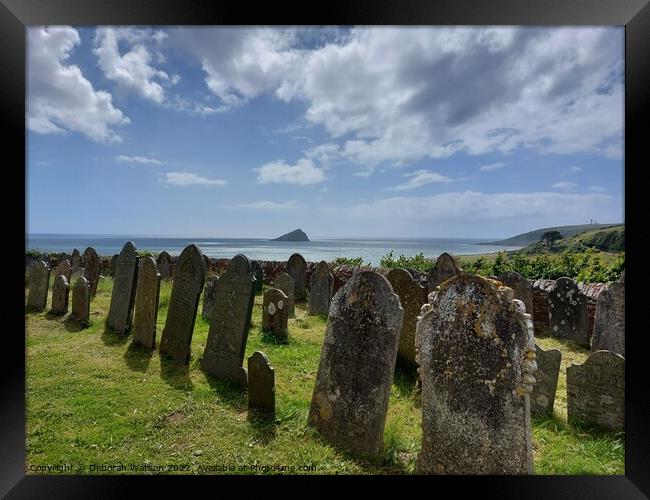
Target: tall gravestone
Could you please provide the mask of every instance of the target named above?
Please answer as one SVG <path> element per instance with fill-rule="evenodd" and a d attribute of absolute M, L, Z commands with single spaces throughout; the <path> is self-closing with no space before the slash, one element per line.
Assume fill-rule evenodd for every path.
<path fill-rule="evenodd" d="M 422 447 L 417 460 L 417 472 L 441 474 L 531 474 L 533 469 L 529 394 L 532 390 L 533 374 L 535 370 L 533 325 L 522 303 L 514 298 L 512 288 L 498 287 L 485 278 L 463 273 L 444 282 L 423 307 L 416 331 L 416 349 L 419 375 L 422 381 Z"/>
<path fill-rule="evenodd" d="M 74 284 L 79 277 L 84 276 L 85 276 L 85 268 L 81 267 L 80 267 L 73 270 L 71 275 L 71 279 L 69 282 L 70 286 L 74 286 Z"/>
<path fill-rule="evenodd" d="M 299 253 L 292 254 L 287 262 L 286 268 L 288 273 L 294 281 L 294 301 L 303 301 L 306 297 L 306 261 Z"/>
<path fill-rule="evenodd" d="M 264 291 L 263 302 L 262 327 L 262 332 L 269 332 L 278 339 L 285 340 L 288 338 L 288 329 L 287 325 L 288 321 L 287 297 L 281 290 L 274 288 Z"/>
<path fill-rule="evenodd" d="M 116 254 L 112 256 L 111 261 L 111 272 L 112 276 L 115 276 L 116 274 L 116 268 L 117 260 L 119 256 L 120 255 Z"/>
<path fill-rule="evenodd" d="M 334 280 L 333 276 L 330 272 L 326 261 L 321 261 L 316 267 L 310 277 L 310 289 L 308 305 L 308 312 L 312 315 L 322 315 L 327 316 L 329 309 L 333 293 L 333 288 Z"/>
<path fill-rule="evenodd" d="M 138 265 L 138 256 L 133 242 L 127 242 L 123 247 L 116 261 L 114 279 L 111 300 L 107 320 L 107 326 L 116 333 L 122 334 L 127 332 L 131 326 L 136 289 Z"/>
<path fill-rule="evenodd" d="M 72 267 L 68 259 L 64 259 L 54 268 L 54 277 L 61 275 L 65 276 L 67 282 L 71 279 L 72 271 Z"/>
<path fill-rule="evenodd" d="M 41 311 L 45 309 L 46 305 L 49 285 L 50 269 L 45 262 L 38 260 L 32 267 L 29 277 L 29 287 L 27 304 L 27 308 L 34 311 Z"/>
<path fill-rule="evenodd" d="M 212 276 L 207 279 L 204 288 L 203 295 L 202 316 L 206 321 L 210 321 L 211 318 L 216 306 L 216 285 L 219 278 L 216 276 Z"/>
<path fill-rule="evenodd" d="M 556 349 L 552 349 L 545 351 L 537 345 L 535 347 L 537 370 L 534 376 L 536 380 L 530 398 L 531 415 L 542 416 L 552 415 L 554 406 L 562 355 L 561 351 Z"/>
<path fill-rule="evenodd" d="M 206 272 L 207 274 L 210 270 L 210 258 L 208 257 L 204 254 L 203 257 L 205 264 L 206 268 Z"/>
<path fill-rule="evenodd" d="M 252 274 L 255 279 L 254 284 L 254 293 L 261 291 L 263 287 L 263 278 L 262 269 L 259 261 L 253 260 L 251 263 L 251 268 Z"/>
<path fill-rule="evenodd" d="M 289 319 L 295 317 L 294 294 L 294 283 L 292 278 L 286 273 L 280 273 L 274 280 L 274 287 L 282 291 L 287 297 L 287 305 L 286 305 Z"/>
<path fill-rule="evenodd" d="M 437 259 L 435 265 L 431 268 L 427 274 L 427 281 L 429 293 L 435 291 L 436 287 L 448 279 L 460 273 L 461 271 L 453 257 L 444 251 Z"/>
<path fill-rule="evenodd" d="M 253 417 L 273 419 L 275 414 L 275 378 L 274 369 L 271 365 L 267 356 L 263 352 L 257 351 L 248 358 L 248 399 L 249 415 Z"/>
<path fill-rule="evenodd" d="M 81 255 L 78 249 L 75 248 L 72 253 L 70 260 L 71 265 L 73 271 L 83 266 L 83 260 Z"/>
<path fill-rule="evenodd" d="M 135 311 L 133 325 L 134 334 L 133 343 L 152 349 L 155 348 L 157 318 L 161 276 L 157 269 L 156 260 L 151 256 L 147 256 L 139 259 L 139 267 L 137 275 L 137 288 L 135 302 Z"/>
<path fill-rule="evenodd" d="M 90 294 L 93 298 L 96 294 L 100 273 L 100 260 L 98 255 L 94 248 L 89 247 L 84 251 L 83 260 L 85 272 L 84 276 L 87 280 L 90 288 Z"/>
<path fill-rule="evenodd" d="M 524 304 L 526 308 L 526 312 L 533 315 L 533 307 L 532 284 L 520 274 L 514 271 L 505 271 L 497 276 L 496 279 L 505 285 L 513 289 L 515 299 L 521 300 Z"/>
<path fill-rule="evenodd" d="M 383 447 L 383 435 L 403 315 L 399 299 L 386 278 L 372 271 L 362 271 L 353 275 L 334 297 L 330 308 L 322 351 L 309 413 L 309 422 L 332 444 L 358 453 L 376 456 L 381 454 Z"/>
<path fill-rule="evenodd" d="M 590 343 L 588 327 L 589 323 L 588 319 L 587 298 L 579 289 L 575 281 L 566 277 L 562 277 L 555 281 L 555 286 L 548 290 L 549 312 L 549 324 L 551 336 L 572 341 L 584 347 L 590 348 Z"/>
<path fill-rule="evenodd" d="M 69 285 L 65 275 L 60 273 L 54 280 L 52 291 L 52 295 L 51 314 L 58 315 L 64 314 L 68 312 L 69 290 Z"/>
<path fill-rule="evenodd" d="M 598 350 L 607 350 L 625 356 L 625 285 L 623 280 L 608 284 L 606 288 L 599 293 L 597 298 L 591 349 L 593 353 Z"/>
<path fill-rule="evenodd" d="M 216 308 L 211 321 L 206 345 L 201 362 L 203 370 L 219 379 L 246 386 L 247 382 L 247 375 L 243 363 L 254 300 L 254 279 L 251 275 L 250 261 L 243 255 L 239 254 L 231 260 L 227 269 L 220 277 L 217 283 L 216 296 Z"/>
<path fill-rule="evenodd" d="M 413 365 L 415 364 L 415 331 L 418 317 L 420 313 L 422 305 L 426 302 L 426 289 L 417 283 L 409 272 L 404 269 L 391 269 L 386 276 L 386 277 L 391 284 L 394 292 L 399 296 L 401 305 L 404 310 L 404 317 L 401 330 L 398 351 L 399 358 Z"/>
<path fill-rule="evenodd" d="M 592 353 L 582 365 L 570 365 L 567 369 L 567 416 L 570 421 L 576 420 L 601 427 L 610 431 L 619 431 L 624 430 L 625 425 L 625 359 L 619 354 L 603 350 Z"/>
<path fill-rule="evenodd" d="M 90 323 L 89 319 L 90 311 L 90 287 L 88 281 L 84 276 L 80 276 L 75 282 L 73 287 L 72 294 L 71 319 L 75 319 L 83 326 L 88 326 Z"/>
<path fill-rule="evenodd" d="M 165 251 L 161 251 L 157 258 L 158 271 L 159 270 L 161 277 L 161 279 L 166 280 L 172 278 L 171 267 L 171 256 Z"/>
<path fill-rule="evenodd" d="M 191 343 L 200 296 L 204 285 L 206 270 L 202 252 L 197 245 L 192 244 L 185 247 L 176 264 L 172 289 L 165 326 L 162 333 L 159 351 L 180 364 L 187 364 L 190 358 L 191 350 Z"/>

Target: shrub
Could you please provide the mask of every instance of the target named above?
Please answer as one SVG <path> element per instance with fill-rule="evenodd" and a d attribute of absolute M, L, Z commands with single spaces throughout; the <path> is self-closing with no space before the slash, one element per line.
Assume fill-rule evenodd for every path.
<path fill-rule="evenodd" d="M 425 258 L 423 253 L 420 253 L 414 256 L 408 257 L 410 256 L 401 255 L 397 258 L 394 257 L 394 252 L 391 250 L 390 252 L 382 257 L 380 261 L 380 267 L 387 268 L 409 268 L 424 272 L 428 271 L 433 265 L 432 259 Z"/>
<path fill-rule="evenodd" d="M 361 257 L 350 258 L 348 257 L 339 257 L 334 260 L 334 263 L 341 265 L 362 266 L 370 266 L 370 263 L 363 263 L 363 258 Z"/>

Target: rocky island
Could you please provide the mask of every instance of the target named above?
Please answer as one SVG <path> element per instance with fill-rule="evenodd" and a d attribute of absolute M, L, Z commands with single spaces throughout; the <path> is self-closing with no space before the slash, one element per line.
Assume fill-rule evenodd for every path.
<path fill-rule="evenodd" d="M 290 241 L 295 242 L 310 241 L 308 237 L 305 232 L 300 229 L 295 230 L 290 232 L 286 234 L 272 240 L 270 241 Z"/>

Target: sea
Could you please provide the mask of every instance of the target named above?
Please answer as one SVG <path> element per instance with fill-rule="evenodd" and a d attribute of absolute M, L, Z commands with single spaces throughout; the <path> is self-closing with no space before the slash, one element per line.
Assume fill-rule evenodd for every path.
<path fill-rule="evenodd" d="M 482 254 L 521 248 L 517 246 L 486 245 L 481 243 L 495 240 L 470 238 L 407 238 L 397 239 L 375 238 L 315 239 L 305 242 L 295 242 L 273 241 L 266 239 L 240 238 L 186 238 L 102 235 L 27 234 L 26 239 L 26 250 L 36 250 L 47 253 L 71 253 L 75 247 L 82 253 L 89 246 L 93 247 L 99 255 L 111 256 L 120 252 L 123 245 L 128 241 L 132 241 L 138 250 L 156 253 L 166 251 L 171 255 L 179 255 L 186 246 L 192 243 L 198 245 L 202 253 L 211 258 L 231 258 L 237 254 L 243 254 L 252 260 L 286 261 L 292 253 L 298 252 L 308 261 L 317 262 L 323 260 L 330 262 L 339 257 L 357 258 L 362 257 L 364 263 L 378 267 L 382 257 L 392 251 L 395 258 L 402 255 L 411 257 L 421 253 L 428 258 L 434 258 L 444 252 L 454 255 Z"/>

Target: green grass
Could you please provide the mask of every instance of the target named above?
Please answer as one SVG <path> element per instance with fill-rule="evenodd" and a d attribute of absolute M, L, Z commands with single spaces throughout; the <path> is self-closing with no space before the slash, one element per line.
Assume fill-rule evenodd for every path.
<path fill-rule="evenodd" d="M 206 376 L 197 364 L 207 340 L 208 324 L 198 314 L 192 344 L 190 367 L 182 368 L 160 358 L 158 352 L 130 347 L 130 338 L 104 332 L 104 323 L 109 307 L 112 279 L 103 279 L 91 304 L 90 327 L 84 330 L 46 313 L 26 314 L 27 369 L 26 426 L 27 474 L 37 473 L 29 467 L 50 464 L 72 464 L 72 473 L 144 473 L 129 468 L 133 465 L 176 467 L 167 473 L 273 473 L 264 466 L 315 466 L 315 471 L 288 470 L 293 473 L 322 474 L 412 474 L 421 438 L 421 402 L 415 376 L 406 368 L 398 366 L 391 392 L 384 439 L 385 449 L 383 459 L 373 461 L 356 457 L 329 446 L 306 422 L 326 324 L 324 318 L 306 315 L 305 304 L 296 304 L 296 318 L 289 321 L 289 343 L 279 344 L 261 332 L 261 292 L 256 298 L 245 357 L 260 349 L 266 353 L 276 371 L 276 418 L 274 422 L 248 421 L 246 392 Z M 533 422 L 535 465 L 537 474 L 624 474 L 623 437 L 570 426 L 565 422 L 566 403 L 559 388 L 555 418 Z M 157 335 L 158 344 L 167 312 L 172 282 L 162 282 Z M 91 470 L 91 464 L 124 465 L 126 470 Z M 560 349 L 570 351 L 576 360 L 582 360 L 586 353 L 565 344 Z M 551 339 L 539 340 L 545 349 L 552 345 Z M 251 472 L 251 465 L 260 467 Z"/>

